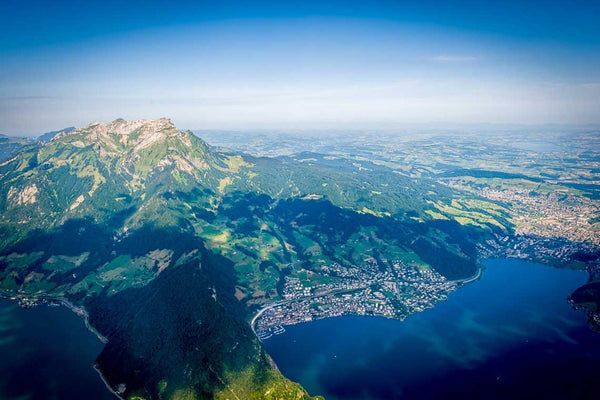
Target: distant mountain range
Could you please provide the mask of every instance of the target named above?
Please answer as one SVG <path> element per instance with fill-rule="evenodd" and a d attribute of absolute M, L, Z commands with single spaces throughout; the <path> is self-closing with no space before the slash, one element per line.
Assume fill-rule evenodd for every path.
<path fill-rule="evenodd" d="M 74 126 L 57 131 L 53 131 L 45 133 L 37 137 L 20 137 L 4 135 L 0 134 L 0 162 L 1 162 L 9 158 L 24 146 L 35 142 L 46 143 L 50 141 L 56 134 L 63 132 L 69 132 L 75 129 Z"/>
<path fill-rule="evenodd" d="M 37 141 L 43 143 L 47 143 L 51 140 L 58 134 L 64 132 L 70 132 L 76 129 L 74 128 L 76 127 L 70 127 L 60 130 L 47 132 L 41 135 L 36 138 Z"/>
<path fill-rule="evenodd" d="M 25 145 L 29 144 L 33 141 L 28 138 L 14 137 L 0 134 L 0 162 L 5 160 L 9 158 Z"/>

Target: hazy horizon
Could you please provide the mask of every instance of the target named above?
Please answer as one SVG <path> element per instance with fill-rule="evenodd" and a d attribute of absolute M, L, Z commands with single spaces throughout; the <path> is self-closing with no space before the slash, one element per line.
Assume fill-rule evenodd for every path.
<path fill-rule="evenodd" d="M 309 123 L 304 125 L 286 126 L 281 125 L 231 128 L 215 126 L 195 128 L 177 124 L 177 121 L 167 116 L 158 116 L 154 118 L 128 119 L 129 121 L 164 118 L 171 119 L 178 129 L 184 131 L 190 131 L 202 138 L 202 133 L 213 133 L 220 132 L 233 134 L 238 133 L 262 135 L 276 134 L 281 135 L 327 135 L 342 134 L 350 136 L 356 135 L 382 133 L 403 135 L 404 134 L 475 134 L 492 134 L 504 131 L 514 133 L 523 130 L 530 132 L 544 132 L 559 131 L 563 133 L 575 133 L 585 131 L 600 131 L 600 123 L 574 124 L 549 123 L 545 124 L 537 123 L 526 124 L 510 123 L 458 123 L 448 122 L 426 123 L 412 123 L 388 125 L 375 123 L 333 124 L 323 124 L 313 125 Z M 91 120 L 81 125 L 73 125 L 47 128 L 43 131 L 17 134 L 10 132 L 0 132 L 0 136 L 5 136 L 19 138 L 35 138 L 49 132 L 57 132 L 70 128 L 80 129 L 97 122 L 111 123 L 122 116 L 111 120 Z"/>
<path fill-rule="evenodd" d="M 159 2 L 96 2 L 51 4 L 36 1 L 6 2 L 1 22 L 0 53 L 5 62 L 0 65 L 0 133 L 14 135 L 34 135 L 68 126 L 83 126 L 95 120 L 136 119 L 171 117 L 178 127 L 189 129 L 302 129 L 403 127 L 409 125 L 438 124 L 600 125 L 600 30 L 594 16 L 600 15 L 600 5 L 596 2 L 464 2 L 439 4 L 428 1 L 412 4 L 408 2 L 308 2 L 294 5 L 271 2 L 241 2 L 228 4 L 183 2 L 165 7 Z"/>

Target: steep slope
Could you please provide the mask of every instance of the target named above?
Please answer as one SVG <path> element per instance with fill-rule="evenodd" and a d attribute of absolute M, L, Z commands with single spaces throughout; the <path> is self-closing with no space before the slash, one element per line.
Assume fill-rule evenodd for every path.
<path fill-rule="evenodd" d="M 57 135 L 64 132 L 69 132 L 73 131 L 76 127 L 68 127 L 60 130 L 47 132 L 40 135 L 36 138 L 36 141 L 42 143 L 47 143 L 49 142 Z"/>
<path fill-rule="evenodd" d="M 235 279 L 230 263 L 206 252 L 202 242 L 164 204 L 161 188 L 176 191 L 191 184 L 210 192 L 219 185 L 220 161 L 201 140 L 187 132 L 179 132 L 168 119 L 150 121 L 95 123 L 81 129 L 59 133 L 50 142 L 30 145 L 1 166 L 2 254 L 0 265 L 3 290 L 18 291 L 21 295 L 65 299 L 88 310 L 91 324 L 109 341 L 97 364 L 115 391 L 124 396 L 140 396 L 144 398 L 211 398 L 222 393 L 248 398 L 271 389 L 272 396 L 308 398 L 307 394 L 297 385 L 287 381 L 271 367 L 263 349 L 245 321 L 245 311 L 233 296 Z"/>
<path fill-rule="evenodd" d="M 157 200 L 149 198 L 156 192 L 157 186 L 167 186 L 175 190 L 187 184 L 186 179 L 191 179 L 205 187 L 216 187 L 219 183 L 211 172 L 219 162 L 207 149 L 206 144 L 188 132 L 179 132 L 168 119 L 128 122 L 119 119 L 110 124 L 94 123 L 85 128 L 60 133 L 48 143 L 32 145 L 25 148 L 15 157 L 0 166 L 3 193 L 0 207 L 4 212 L 3 217 L 23 228 L 21 233 L 25 233 L 31 225 L 47 228 L 61 223 L 70 218 L 93 215 L 96 221 L 105 221 L 113 216 L 115 212 L 129 207 L 134 203 L 143 201 L 149 209 L 144 215 L 150 215 Z M 20 238 L 19 232 L 13 231 L 10 238 Z"/>

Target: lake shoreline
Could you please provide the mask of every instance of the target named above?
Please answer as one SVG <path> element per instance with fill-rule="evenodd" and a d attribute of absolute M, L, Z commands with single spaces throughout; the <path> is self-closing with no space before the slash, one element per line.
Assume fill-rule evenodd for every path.
<path fill-rule="evenodd" d="M 93 333 L 100 342 L 104 344 L 108 343 L 108 339 L 97 331 L 89 322 L 89 314 L 83 306 L 77 306 L 70 302 L 66 299 L 61 297 L 43 296 L 21 296 L 18 294 L 9 294 L 5 291 L 0 291 L 0 297 L 12 301 L 17 301 L 21 298 L 33 298 L 43 300 L 45 303 L 38 304 L 34 307 L 44 306 L 43 305 L 57 304 L 65 307 L 83 320 L 86 328 L 89 332 Z M 117 393 L 110 385 L 99 368 L 96 363 L 92 363 L 92 367 L 97 373 L 108 391 L 121 400 L 125 399 Z M 26 309 L 26 308 L 19 305 L 19 307 Z"/>
<path fill-rule="evenodd" d="M 382 317 L 346 315 L 298 324 L 264 342 L 265 347 L 287 378 L 300 383 L 310 392 L 319 393 L 329 399 L 361 399 L 378 400 L 390 398 L 436 398 L 452 399 L 467 398 L 477 390 L 489 391 L 489 399 L 497 399 L 502 394 L 515 394 L 517 399 L 524 398 L 516 389 L 539 390 L 550 396 L 571 384 L 587 393 L 592 390 L 585 382 L 589 377 L 600 378 L 600 373 L 596 367 L 590 369 L 590 360 L 586 358 L 590 351 L 600 354 L 600 339 L 587 325 L 584 315 L 573 309 L 566 300 L 566 295 L 586 280 L 586 270 L 561 269 L 528 260 L 495 257 L 483 260 L 485 272 L 480 272 L 477 283 L 461 287 L 432 309 L 416 313 L 401 323 Z M 544 380 L 528 381 L 529 371 L 538 371 L 542 366 L 555 369 L 550 385 Z M 484 388 L 482 384 L 499 388 L 499 392 Z M 452 390 L 452 395 L 444 397 L 445 390 Z M 563 361 L 568 373 L 562 370 Z M 352 393 L 364 393 L 357 397 Z"/>
<path fill-rule="evenodd" d="M 447 298 L 441 300 L 429 307 L 427 307 L 423 310 L 414 312 L 401 318 L 392 316 L 376 315 L 346 314 L 335 316 L 326 316 L 314 319 L 310 321 L 300 321 L 294 324 L 281 324 L 284 326 L 291 326 L 313 321 L 341 316 L 353 316 L 380 317 L 393 320 L 404 321 L 411 316 L 436 307 L 440 302 L 447 301 Z M 254 334 L 262 343 L 262 340 L 258 337 L 255 326 L 256 322 L 264 312 L 274 307 L 295 301 L 295 300 L 279 300 L 266 305 L 258 310 L 254 315 L 249 323 Z M 469 277 L 452 280 L 460 285 L 450 293 L 458 291 L 466 284 L 471 283 L 480 279 L 484 269 L 485 269 L 481 263 L 488 259 L 484 259 L 480 261 L 475 274 Z"/>

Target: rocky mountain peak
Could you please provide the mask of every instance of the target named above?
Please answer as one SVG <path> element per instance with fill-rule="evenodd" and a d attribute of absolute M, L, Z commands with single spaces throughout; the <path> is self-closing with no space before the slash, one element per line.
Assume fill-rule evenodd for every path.
<path fill-rule="evenodd" d="M 171 120 L 167 118 L 152 119 L 129 121 L 119 118 L 109 123 L 100 121 L 91 123 L 84 127 L 68 132 L 62 132 L 53 139 L 68 142 L 77 147 L 81 147 L 93 144 L 100 144 L 106 152 L 121 152 L 130 149 L 137 151 L 167 140 L 174 139 L 186 146 L 191 146 L 191 134 L 188 132 L 183 132 L 179 131 Z"/>
<path fill-rule="evenodd" d="M 119 118 L 108 124 L 105 124 L 106 133 L 112 133 L 120 135 L 129 135 L 134 132 L 140 130 L 147 132 L 177 131 L 177 129 L 172 121 L 168 118 L 151 119 L 131 121 L 127 121 L 121 118 Z"/>
<path fill-rule="evenodd" d="M 90 197 L 111 177 L 118 176 L 125 180 L 132 192 L 143 189 L 149 177 L 158 172 L 169 172 L 178 179 L 185 181 L 179 174 L 186 174 L 192 176 L 193 180 L 207 182 L 208 170 L 226 168 L 227 164 L 219 161 L 224 158 L 212 152 L 207 144 L 191 132 L 178 130 L 170 119 L 166 118 L 129 121 L 118 119 L 111 122 L 94 122 L 82 128 L 60 132 L 47 142 L 40 142 L 39 146 L 31 150 L 35 155 L 28 153 L 7 162 L 12 162 L 16 166 L 22 165 L 26 166 L 34 165 L 46 173 L 61 169 L 67 168 L 79 178 L 89 177 L 93 179 L 93 185 L 87 192 Z"/>
<path fill-rule="evenodd" d="M 119 118 L 109 123 L 103 122 L 93 122 L 83 128 L 75 130 L 78 132 L 84 132 L 97 137 L 113 134 L 114 135 L 126 136 L 142 134 L 166 133 L 172 135 L 179 132 L 172 121 L 168 118 L 150 119 L 129 121 Z"/>

